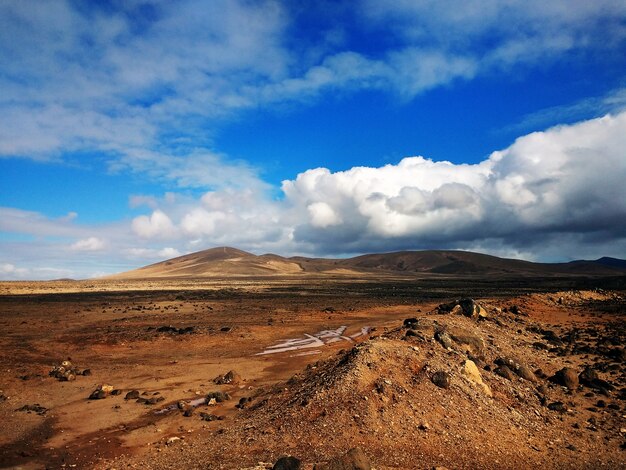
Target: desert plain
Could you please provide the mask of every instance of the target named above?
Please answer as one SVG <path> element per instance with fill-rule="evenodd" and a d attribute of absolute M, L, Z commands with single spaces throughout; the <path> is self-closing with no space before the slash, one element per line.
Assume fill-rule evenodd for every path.
<path fill-rule="evenodd" d="M 135 278 L 128 276 L 94 281 L 0 282 L 0 468 L 84 468 L 107 469 L 140 468 L 271 469 L 300 462 L 301 468 L 451 469 L 464 468 L 620 468 L 626 465 L 626 278 L 621 274 L 569 275 L 496 275 L 492 273 L 336 272 L 236 276 Z M 352 459 L 343 456 L 353 448 Z"/>

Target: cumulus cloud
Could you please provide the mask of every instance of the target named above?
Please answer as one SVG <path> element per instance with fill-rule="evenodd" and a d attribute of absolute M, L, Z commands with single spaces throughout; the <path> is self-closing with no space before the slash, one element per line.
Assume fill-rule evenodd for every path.
<path fill-rule="evenodd" d="M 166 239 L 173 238 L 176 234 L 176 228 L 168 216 L 162 211 L 157 209 L 149 216 L 143 215 L 136 218 L 132 221 L 132 229 L 139 237 L 146 238 Z"/>
<path fill-rule="evenodd" d="M 544 257 L 551 248 L 557 258 L 575 258 L 592 239 L 615 255 L 619 255 L 617 248 L 625 243 L 626 229 L 616 222 L 626 217 L 626 201 L 623 196 L 622 182 L 626 176 L 626 160 L 622 157 L 626 144 L 626 112 L 522 136 L 508 148 L 494 153 L 478 164 L 457 164 L 420 157 L 407 157 L 396 163 L 377 168 L 357 167 L 344 171 L 332 172 L 324 168 L 311 169 L 282 184 L 283 200 L 270 200 L 260 191 L 231 189 L 206 192 L 199 200 L 164 202 L 151 216 L 139 216 L 132 224 L 147 239 L 160 239 L 164 231 L 184 240 L 188 248 L 228 244 L 263 250 L 275 247 L 282 253 L 338 254 L 425 248 L 492 248 L 499 253 L 528 253 L 541 249 Z M 158 226 L 164 220 L 164 229 L 144 228 Z"/>
<path fill-rule="evenodd" d="M 97 237 L 90 237 L 88 238 L 79 240 L 71 245 L 71 249 L 78 251 L 97 251 L 102 250 L 105 246 L 105 241 Z"/>

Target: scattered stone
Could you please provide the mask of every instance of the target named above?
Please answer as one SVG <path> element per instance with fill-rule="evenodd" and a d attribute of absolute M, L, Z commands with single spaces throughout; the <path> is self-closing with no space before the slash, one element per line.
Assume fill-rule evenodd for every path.
<path fill-rule="evenodd" d="M 412 328 L 418 325 L 418 319 L 414 317 L 411 318 L 408 318 L 403 321 L 403 326 L 407 328 Z"/>
<path fill-rule="evenodd" d="M 140 394 L 138 390 L 134 390 L 130 391 L 126 394 L 124 399 L 127 400 L 135 399 L 139 398 L 139 394 Z"/>
<path fill-rule="evenodd" d="M 416 330 L 412 329 L 408 329 L 405 334 L 406 337 L 419 337 L 419 333 Z"/>
<path fill-rule="evenodd" d="M 188 407 L 190 408 L 185 409 L 183 413 L 183 416 L 186 417 L 190 417 L 193 415 L 194 411 L 193 407 Z"/>
<path fill-rule="evenodd" d="M 567 411 L 567 408 L 564 403 L 560 402 L 554 402 L 547 405 L 548 409 L 559 412 L 563 413 Z"/>
<path fill-rule="evenodd" d="M 209 413 L 204 412 L 200 412 L 199 414 L 202 420 L 210 422 L 213 421 L 219 420 L 223 420 L 223 417 L 219 416 Z"/>
<path fill-rule="evenodd" d="M 450 384 L 451 378 L 450 374 L 444 371 L 438 371 L 433 374 L 431 381 L 437 386 L 445 389 L 449 388 Z"/>
<path fill-rule="evenodd" d="M 213 392 L 209 392 L 206 396 L 207 402 L 209 402 L 213 399 L 215 403 L 222 403 L 222 402 L 230 400 L 231 398 L 229 394 L 225 392 L 219 391 L 215 391 Z"/>
<path fill-rule="evenodd" d="M 92 400 L 103 399 L 105 398 L 110 394 L 100 388 L 98 388 L 92 392 L 89 396 L 88 399 Z"/>
<path fill-rule="evenodd" d="M 301 461 L 293 456 L 285 456 L 278 459 L 272 468 L 272 470 L 301 470 Z"/>
<path fill-rule="evenodd" d="M 231 370 L 227 373 L 223 375 L 220 375 L 214 379 L 214 383 L 219 385 L 226 384 L 231 384 L 235 385 L 241 382 L 241 378 L 237 372 Z"/>
<path fill-rule="evenodd" d="M 236 408 L 240 409 L 244 409 L 249 403 L 251 400 L 251 398 L 245 397 L 241 397 L 236 407 Z"/>
<path fill-rule="evenodd" d="M 84 375 L 82 371 L 75 366 L 68 360 L 63 360 L 60 364 L 53 367 L 53 369 L 49 371 L 49 376 L 53 377 L 60 381 L 71 381 L 76 380 L 76 376 L 80 375 Z M 23 376 L 22 378 L 25 380 L 31 378 L 30 376 Z M 90 370 L 88 375 L 91 373 Z"/>
<path fill-rule="evenodd" d="M 578 375 L 574 369 L 567 367 L 565 367 L 555 373 L 549 380 L 556 384 L 561 385 L 566 387 L 570 390 L 575 390 L 579 384 L 579 380 Z"/>
<path fill-rule="evenodd" d="M 166 445 L 171 445 L 176 444 L 176 443 L 181 441 L 181 438 L 176 436 L 175 436 L 168 438 L 166 442 Z"/>
<path fill-rule="evenodd" d="M 219 331 L 224 332 L 229 332 L 233 329 L 230 327 L 226 326 L 219 329 L 221 330 Z"/>
<path fill-rule="evenodd" d="M 24 411 L 29 413 L 33 412 L 41 416 L 45 415 L 48 410 L 48 409 L 38 404 L 35 404 L 31 405 L 25 405 L 15 411 Z"/>
<path fill-rule="evenodd" d="M 370 461 L 361 448 L 354 448 L 349 451 L 343 456 L 332 459 L 324 464 L 318 464 L 314 466 L 314 470 L 371 470 L 371 463 Z"/>

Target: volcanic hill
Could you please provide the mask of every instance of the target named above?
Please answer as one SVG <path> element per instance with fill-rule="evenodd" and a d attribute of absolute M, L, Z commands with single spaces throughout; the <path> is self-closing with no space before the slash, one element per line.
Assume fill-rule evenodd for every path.
<path fill-rule="evenodd" d="M 567 276 L 571 275 L 602 276 L 622 275 L 626 273 L 626 261 L 606 257 L 595 261 L 575 261 L 568 263 L 537 263 L 470 252 L 446 250 L 408 251 L 365 255 L 344 259 L 309 258 L 297 256 L 288 258 L 273 254 L 257 255 L 231 247 L 218 247 L 189 254 L 111 276 L 110 279 L 187 278 L 245 276 L 267 276 L 309 274 L 348 275 L 399 274 L 438 275 L 443 276 L 456 275 L 545 276 Z"/>

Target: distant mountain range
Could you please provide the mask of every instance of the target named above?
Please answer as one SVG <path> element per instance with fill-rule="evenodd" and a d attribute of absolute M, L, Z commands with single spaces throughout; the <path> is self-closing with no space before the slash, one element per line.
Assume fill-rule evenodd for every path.
<path fill-rule="evenodd" d="M 536 263 L 520 260 L 503 258 L 472 252 L 443 250 L 411 251 L 363 255 L 345 259 L 336 259 L 293 257 L 288 258 L 273 254 L 256 255 L 232 247 L 219 247 L 185 255 L 108 277 L 110 279 L 186 278 L 209 277 L 266 276 L 314 274 L 365 276 L 379 274 L 451 276 L 457 275 L 524 276 L 605 276 L 626 275 L 626 260 L 605 257 L 594 261 L 579 260 L 566 263 Z"/>

